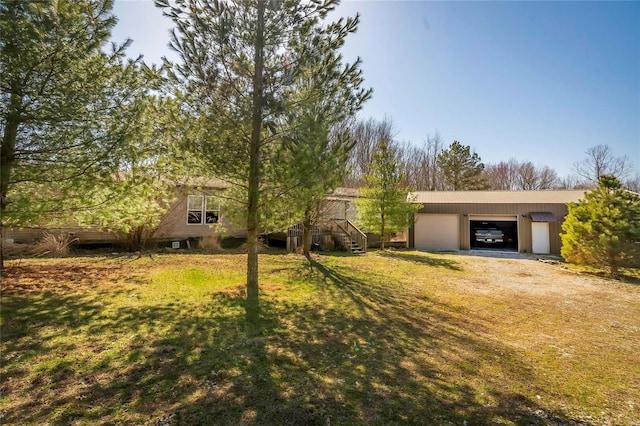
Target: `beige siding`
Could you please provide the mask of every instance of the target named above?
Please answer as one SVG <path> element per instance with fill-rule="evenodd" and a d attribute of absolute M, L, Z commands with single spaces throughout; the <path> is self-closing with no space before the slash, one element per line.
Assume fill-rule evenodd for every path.
<path fill-rule="evenodd" d="M 36 241 L 40 239 L 43 234 L 43 230 L 34 228 L 23 228 L 21 229 L 7 229 L 4 231 L 4 235 L 7 241 L 12 241 L 18 243 L 31 243 Z"/>
<path fill-rule="evenodd" d="M 355 199 L 344 197 L 345 198 L 330 197 L 322 202 L 319 213 L 320 217 L 316 224 L 320 225 L 329 224 L 336 221 L 343 221 L 347 220 L 354 222 L 356 218 L 356 203 Z"/>
<path fill-rule="evenodd" d="M 6 239 L 10 241 L 12 240 L 17 243 L 32 243 L 41 239 L 45 233 L 56 234 L 67 234 L 72 238 L 77 239 L 77 243 L 81 244 L 102 243 L 110 243 L 116 241 L 116 237 L 113 233 L 106 232 L 97 227 L 91 228 L 84 228 L 72 226 L 60 227 L 43 229 L 39 228 L 8 229 L 5 233 Z"/>
<path fill-rule="evenodd" d="M 181 194 L 174 202 L 169 210 L 165 215 L 162 220 L 154 238 L 160 240 L 166 240 L 194 238 L 200 238 L 215 235 L 244 236 L 246 233 L 239 227 L 234 225 L 225 219 L 225 209 L 223 205 L 221 209 L 220 223 L 212 225 L 201 224 L 187 224 L 187 201 L 188 195 L 202 195 L 194 193 L 188 194 Z"/>
<path fill-rule="evenodd" d="M 181 240 L 192 238 L 201 238 L 213 235 L 243 236 L 246 234 L 243 229 L 232 224 L 225 220 L 224 213 L 224 207 L 222 207 L 220 223 L 215 225 L 201 225 L 187 224 L 187 194 L 180 194 L 162 219 L 157 231 L 153 236 L 152 240 L 160 241 Z M 68 227 L 48 228 L 46 230 L 34 228 L 18 229 L 10 229 L 6 231 L 6 238 L 19 243 L 32 243 L 42 238 L 44 232 L 57 233 L 66 233 L 77 239 L 79 244 L 105 243 L 118 242 L 117 235 L 97 227 L 82 228 L 75 226 Z"/>

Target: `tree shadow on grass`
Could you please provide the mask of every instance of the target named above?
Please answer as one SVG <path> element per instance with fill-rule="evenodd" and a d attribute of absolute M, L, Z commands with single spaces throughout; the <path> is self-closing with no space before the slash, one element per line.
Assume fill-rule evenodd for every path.
<path fill-rule="evenodd" d="M 14 321 L 2 329 L 7 350 L 3 352 L 3 399 L 19 398 L 2 417 L 2 424 L 49 423 L 127 423 L 201 425 L 453 424 L 490 424 L 510 422 L 518 424 L 580 424 L 561 412 L 550 412 L 522 392 L 514 383 L 527 387 L 535 375 L 517 354 L 501 343 L 482 339 L 482 324 L 475 324 L 470 313 L 385 283 L 385 277 L 371 274 L 364 278 L 347 268 L 329 266 L 315 259 L 306 282 L 312 286 L 308 299 L 281 296 L 298 285 L 293 281 L 279 291 L 263 287 L 260 331 L 249 330 L 245 319 L 243 291 L 239 288 L 214 293 L 196 305 L 189 300 L 159 300 L 143 304 L 111 305 L 105 292 L 72 293 L 56 292 L 39 296 L 16 294 L 3 301 L 3 317 Z M 53 330 L 64 339 L 44 339 L 52 333 L 40 330 Z"/>
<path fill-rule="evenodd" d="M 429 266 L 444 268 L 457 271 L 461 271 L 462 269 L 456 261 L 435 256 L 437 255 L 423 253 L 419 254 L 415 251 L 397 251 L 381 250 L 376 253 L 380 256 L 393 259 L 406 261 Z"/>

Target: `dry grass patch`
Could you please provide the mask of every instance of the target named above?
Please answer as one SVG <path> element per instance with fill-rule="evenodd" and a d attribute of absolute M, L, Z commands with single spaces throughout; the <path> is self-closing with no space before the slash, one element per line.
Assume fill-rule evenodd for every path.
<path fill-rule="evenodd" d="M 0 423 L 9 425 L 38 424 L 380 424 L 637 424 L 640 389 L 640 286 L 567 271 L 561 267 L 523 259 L 494 259 L 388 250 L 359 257 L 344 255 L 315 255 L 310 265 L 302 256 L 267 253 L 260 255 L 262 324 L 258 337 L 247 331 L 243 302 L 246 256 L 239 254 L 189 255 L 117 258 L 38 259 L 13 262 L 2 284 L 2 374 Z"/>

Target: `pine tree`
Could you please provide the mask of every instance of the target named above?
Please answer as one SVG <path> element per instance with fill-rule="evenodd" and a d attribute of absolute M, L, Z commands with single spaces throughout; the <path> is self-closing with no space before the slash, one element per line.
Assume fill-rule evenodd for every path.
<path fill-rule="evenodd" d="M 399 167 L 396 150 L 385 140 L 380 140 L 370 165 L 370 174 L 363 176 L 367 185 L 359 190 L 361 196 L 357 201 L 358 223 L 365 231 L 378 233 L 381 238 L 381 249 L 384 249 L 385 237 L 390 233 L 406 230 L 413 223 L 415 214 L 421 206 L 407 200 L 410 189 L 404 185 L 405 177 Z"/>
<path fill-rule="evenodd" d="M 87 197 L 95 187 L 106 181 L 118 170 L 121 150 L 126 148 L 126 138 L 138 114 L 139 101 L 146 91 L 146 83 L 136 62 L 124 60 L 124 51 L 129 42 L 120 46 L 112 45 L 111 53 L 104 52 L 116 19 L 111 13 L 113 0 L 71 0 L 43 1 L 13 0 L 0 2 L 0 208 L 1 226 L 26 226 L 40 223 L 52 212 L 69 211 L 91 202 Z"/>
<path fill-rule="evenodd" d="M 316 74 L 311 74 L 298 83 L 300 90 L 298 96 L 308 100 L 288 117 L 288 126 L 291 130 L 285 137 L 285 149 L 283 159 L 286 165 L 286 176 L 292 189 L 287 197 L 294 211 L 293 219 L 302 219 L 303 231 L 303 254 L 309 259 L 311 242 L 311 231 L 323 214 L 323 199 L 335 189 L 348 173 L 349 154 L 355 143 L 349 136 L 349 132 L 345 124 L 370 96 L 371 91 L 354 94 L 348 84 L 338 88 L 333 97 L 338 101 L 327 102 L 323 95 L 324 84 L 316 79 Z"/>
<path fill-rule="evenodd" d="M 291 131 L 288 116 L 300 112 L 307 102 L 320 100 L 325 105 L 339 108 L 345 90 L 353 97 L 367 98 L 368 91 L 359 87 L 362 82 L 358 60 L 352 64 L 343 64 L 339 50 L 348 34 L 356 30 L 359 17 L 343 19 L 325 25 L 323 21 L 339 2 L 332 0 L 307 2 L 254 0 L 242 1 L 210 1 L 186 0 L 174 3 L 167 0 L 156 0 L 156 4 L 176 23 L 171 44 L 181 59 L 176 65 L 167 63 L 176 95 L 194 118 L 192 125 L 201 129 L 195 137 L 188 141 L 190 148 L 208 161 L 209 173 L 236 185 L 230 194 L 244 193 L 236 201 L 243 205 L 247 238 L 247 317 L 251 323 L 259 318 L 258 266 L 258 239 L 264 220 L 270 213 L 268 203 L 291 189 L 283 171 L 288 163 L 277 161 L 283 157 L 283 142 Z M 311 75 L 315 89 L 308 91 L 308 96 L 301 96 L 301 88 Z M 351 103 L 341 105 L 351 114 Z"/>
<path fill-rule="evenodd" d="M 618 179 L 609 175 L 602 175 L 598 187 L 585 195 L 584 199 L 568 205 L 569 212 L 562 226 L 563 230 L 561 254 L 568 262 L 608 269 L 611 276 L 618 276 L 620 267 L 640 267 L 640 196 L 623 188 Z"/>
<path fill-rule="evenodd" d="M 311 231 L 321 213 L 322 202 L 323 198 L 336 188 L 346 174 L 347 168 L 348 154 L 353 145 L 345 135 L 332 135 L 328 120 L 324 114 L 309 111 L 300 118 L 299 125 L 289 141 L 288 177 L 294 190 L 287 197 L 294 207 L 295 219 L 301 219 L 303 227 L 303 255 L 310 257 Z"/>
<path fill-rule="evenodd" d="M 484 165 L 477 153 L 471 153 L 470 146 L 463 146 L 459 141 L 454 141 L 450 146 L 439 154 L 437 161 L 438 165 L 442 172 L 444 181 L 446 186 L 455 191 L 466 190 L 478 190 L 487 188 L 486 180 L 482 176 Z"/>
<path fill-rule="evenodd" d="M 121 154 L 119 171 L 111 176 L 111 180 L 90 190 L 93 206 L 80 209 L 73 214 L 74 221 L 82 226 L 91 225 L 99 225 L 105 231 L 111 232 L 130 252 L 147 248 L 148 244 L 158 231 L 162 220 L 176 197 L 176 184 L 184 181 L 187 165 L 179 150 L 176 138 L 179 133 L 176 127 L 179 120 L 179 105 L 172 99 L 159 96 L 149 96 L 145 101 L 135 126 L 127 139 L 126 147 Z"/>

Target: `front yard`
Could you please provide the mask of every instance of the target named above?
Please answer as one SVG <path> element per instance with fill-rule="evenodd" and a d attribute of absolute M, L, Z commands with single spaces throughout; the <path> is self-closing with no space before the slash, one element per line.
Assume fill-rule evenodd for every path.
<path fill-rule="evenodd" d="M 526 424 L 635 425 L 640 417 L 640 285 L 613 281 L 532 260 L 430 254 L 411 251 L 385 251 L 362 256 L 316 255 L 311 265 L 301 256 L 272 253 L 261 254 L 262 336 L 247 337 L 243 304 L 245 254 L 166 254 L 149 257 L 89 257 L 11 261 L 2 283 L 1 317 L 2 345 L 0 399 L 0 423 L 4 425 L 52 424 L 251 425 Z"/>

